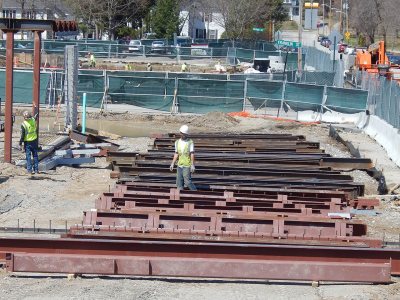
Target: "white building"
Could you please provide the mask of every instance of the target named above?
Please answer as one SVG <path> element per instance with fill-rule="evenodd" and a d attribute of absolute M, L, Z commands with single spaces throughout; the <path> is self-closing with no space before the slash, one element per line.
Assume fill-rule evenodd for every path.
<path fill-rule="evenodd" d="M 71 18 L 71 13 L 62 1 L 58 0 L 53 0 L 49 1 L 43 0 L 27 0 L 23 1 L 9 0 L 2 0 L 0 3 L 0 17 L 3 18 L 32 19 L 45 20 L 49 19 L 53 20 L 58 19 L 67 20 Z M 18 32 L 13 36 L 17 39 L 28 39 L 32 38 L 32 32 Z M 52 33 L 42 32 L 42 38 L 47 38 Z M 3 34 L 3 39 L 5 39 L 5 34 Z"/>
<path fill-rule="evenodd" d="M 225 30 L 223 26 L 221 26 L 222 22 L 222 15 L 219 13 L 213 13 L 207 14 L 200 12 L 186 11 L 184 10 L 180 12 L 180 16 L 184 21 L 182 30 L 180 34 L 182 36 L 186 36 L 197 39 L 220 39 L 222 34 Z"/>
<path fill-rule="evenodd" d="M 299 0 L 283 0 L 283 3 L 285 7 L 288 11 L 289 19 L 298 22 L 299 20 Z"/>

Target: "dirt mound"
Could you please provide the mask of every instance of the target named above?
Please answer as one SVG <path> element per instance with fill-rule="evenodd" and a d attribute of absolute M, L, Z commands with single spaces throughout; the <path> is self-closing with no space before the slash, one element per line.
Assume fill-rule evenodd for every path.
<path fill-rule="evenodd" d="M 227 114 L 220 112 L 211 112 L 204 115 L 195 118 L 189 122 L 197 127 L 198 127 L 210 129 L 214 129 L 227 128 L 234 126 L 240 123 L 238 120 L 233 117 L 232 117 Z"/>

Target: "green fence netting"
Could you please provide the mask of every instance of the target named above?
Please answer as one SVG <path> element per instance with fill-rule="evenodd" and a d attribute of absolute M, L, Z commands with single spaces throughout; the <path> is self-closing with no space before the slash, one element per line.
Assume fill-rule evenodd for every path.
<path fill-rule="evenodd" d="M 325 103 L 325 107 L 334 111 L 345 113 L 354 113 L 366 110 L 367 103 L 368 97 L 368 93 L 367 91 L 351 89 L 347 89 L 331 87 L 327 87 L 327 98 Z"/>
<path fill-rule="evenodd" d="M 231 81 L 209 80 L 180 79 L 178 82 L 178 92 L 177 90 L 179 111 L 186 113 L 205 113 L 213 111 L 231 112 L 238 111 L 242 111 L 243 107 L 244 91 L 244 81 Z"/>
<path fill-rule="evenodd" d="M 273 82 L 247 80 L 247 89 L 246 98 L 248 99 L 255 110 L 259 109 L 262 107 L 269 107 L 280 108 L 281 104 L 283 92 L 283 82 Z"/>
<path fill-rule="evenodd" d="M 104 95 L 105 87 L 104 77 L 101 75 L 93 75 L 79 74 L 78 77 L 77 93 L 79 98 L 79 103 L 82 103 L 82 97 L 83 93 L 87 93 L 87 105 L 93 107 L 100 107 Z"/>
<path fill-rule="evenodd" d="M 33 72 L 20 71 L 14 70 L 13 77 L 13 86 L 14 84 L 13 93 L 13 102 L 18 103 L 32 103 L 33 91 Z M 40 103 L 44 104 L 47 94 L 47 87 L 49 82 L 50 74 L 41 72 L 40 81 Z M 5 100 L 5 88 L 6 80 L 5 69 L 0 70 L 0 97 Z"/>
<path fill-rule="evenodd" d="M 215 111 L 228 113 L 229 112 L 237 112 L 243 110 L 243 99 L 235 98 L 225 98 L 204 97 L 196 96 L 198 97 L 181 96 L 177 96 L 178 102 L 179 112 L 184 113 L 195 113 L 202 114 Z"/>
<path fill-rule="evenodd" d="M 307 110 L 319 111 L 321 107 L 322 101 L 324 94 L 324 86 L 309 85 L 303 84 L 287 83 L 285 87 L 284 99 L 284 103 L 290 107 L 291 109 L 296 111 Z"/>
<path fill-rule="evenodd" d="M 173 102 L 175 86 L 175 79 L 143 77 L 134 77 L 128 76 L 124 77 L 108 76 L 109 89 L 109 93 L 112 103 L 129 104 L 141 107 L 158 110 L 166 111 L 170 111 Z"/>

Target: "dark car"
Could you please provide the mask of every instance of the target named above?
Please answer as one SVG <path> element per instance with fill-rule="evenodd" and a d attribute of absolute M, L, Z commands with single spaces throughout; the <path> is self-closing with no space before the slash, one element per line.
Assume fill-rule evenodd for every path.
<path fill-rule="evenodd" d="M 330 38 L 323 38 L 320 43 L 321 45 L 327 48 L 329 48 L 332 43 L 329 39 Z"/>
<path fill-rule="evenodd" d="M 328 39 L 329 38 L 323 35 L 319 35 L 317 41 L 320 42 L 324 39 Z"/>

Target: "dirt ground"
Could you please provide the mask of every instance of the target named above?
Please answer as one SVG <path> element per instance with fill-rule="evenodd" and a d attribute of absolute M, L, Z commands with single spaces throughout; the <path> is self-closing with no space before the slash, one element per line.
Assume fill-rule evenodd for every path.
<path fill-rule="evenodd" d="M 0 294 L 3 299 L 195 299 L 394 299 L 400 299 L 400 278 L 394 278 L 395 283 L 388 285 L 325 284 L 318 287 L 311 287 L 310 283 L 217 280 L 149 278 L 85 277 L 69 281 L 65 275 L 60 276 L 31 274 L 12 274 L 1 273 L 0 278 Z M 61 167 L 33 177 L 27 175 L 24 169 L 4 163 L 0 163 L 0 227 L 17 226 L 18 219 L 20 226 L 33 227 L 34 219 L 36 227 L 48 227 L 51 219 L 52 227 L 60 228 L 81 222 L 83 211 L 93 208 L 95 199 L 116 182 L 108 177 L 110 170 L 105 158 L 98 158 L 95 163 L 74 168 L 70 167 Z M 201 116 L 185 116 L 118 114 L 101 115 L 97 113 L 91 113 L 88 119 L 107 122 L 108 128 L 101 128 L 111 133 L 121 124 L 128 129 L 125 137 L 117 137 L 112 141 L 121 145 L 121 151 L 145 151 L 153 144 L 149 134 L 177 131 L 183 123 L 188 124 L 192 132 L 279 133 L 303 134 L 311 141 L 318 141 L 326 151 L 336 157 L 349 157 L 350 155 L 345 147 L 328 136 L 329 127 L 325 124 L 311 125 L 260 118 L 251 118 L 231 117 L 221 113 L 212 113 Z M 400 232 L 398 226 L 400 218 L 400 208 L 393 197 L 383 201 L 377 216 L 357 216 L 368 224 L 370 236 L 381 237 L 385 235 L 385 240 L 398 241 Z M 390 160 L 380 146 L 362 133 L 346 131 L 344 137 L 360 145 L 360 152 L 367 157 L 371 157 L 377 164 L 377 168 L 383 168 L 389 186 L 399 182 L 400 170 Z M 376 195 L 377 182 L 362 171 L 354 171 L 350 173 L 356 181 L 365 183 L 367 195 Z M 42 132 L 43 142 L 55 136 L 53 132 Z M 4 134 L 0 133 L 0 155 L 3 155 Z M 18 128 L 15 128 L 13 147 L 18 143 Z M 44 113 L 40 116 L 52 120 L 54 113 Z M 22 156 L 14 148 L 14 157 Z"/>

